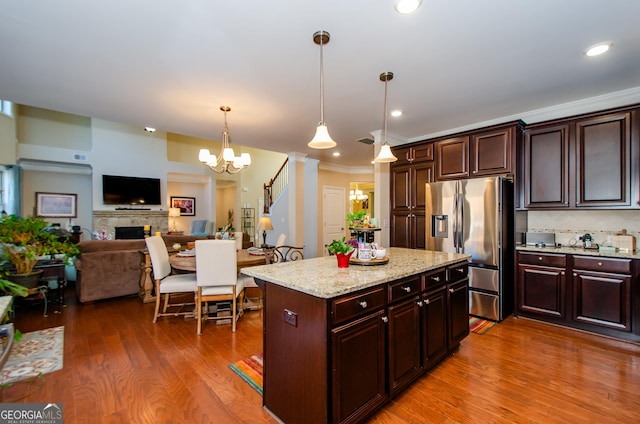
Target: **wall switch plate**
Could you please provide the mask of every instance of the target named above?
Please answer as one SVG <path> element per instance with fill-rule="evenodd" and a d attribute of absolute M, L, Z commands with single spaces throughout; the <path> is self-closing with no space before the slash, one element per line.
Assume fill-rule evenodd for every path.
<path fill-rule="evenodd" d="M 284 309 L 284 322 L 295 327 L 297 327 L 297 314 L 287 309 Z"/>

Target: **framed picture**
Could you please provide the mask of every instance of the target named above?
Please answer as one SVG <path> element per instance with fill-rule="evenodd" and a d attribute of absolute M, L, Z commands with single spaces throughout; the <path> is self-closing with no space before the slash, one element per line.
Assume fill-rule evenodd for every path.
<path fill-rule="evenodd" d="M 53 193 L 36 192 L 36 215 L 44 218 L 51 217 L 58 217 L 73 218 L 77 217 L 77 194 Z"/>
<path fill-rule="evenodd" d="M 196 216 L 196 206 L 195 201 L 197 200 L 193 197 L 178 197 L 170 196 L 170 207 L 175 208 L 180 208 L 180 212 L 181 216 Z"/>

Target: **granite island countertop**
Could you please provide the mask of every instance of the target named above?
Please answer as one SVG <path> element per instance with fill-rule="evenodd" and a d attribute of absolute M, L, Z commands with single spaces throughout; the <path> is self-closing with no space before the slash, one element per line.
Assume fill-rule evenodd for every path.
<path fill-rule="evenodd" d="M 389 262 L 383 265 L 356 265 L 352 264 L 347 268 L 337 268 L 337 258 L 332 256 L 307 259 L 296 261 L 242 268 L 241 273 L 275 284 L 305 293 L 316 297 L 328 299 L 391 281 L 450 265 L 462 261 L 468 261 L 472 255 L 399 248 L 387 248 L 387 254 Z"/>
<path fill-rule="evenodd" d="M 640 259 L 640 253 L 638 250 L 630 252 L 624 251 L 602 251 L 595 249 L 585 249 L 580 246 L 573 247 L 571 246 L 549 247 L 537 247 L 529 245 L 519 245 L 515 247 L 517 251 L 524 251 L 542 253 L 568 254 L 575 255 L 592 256 L 607 257 L 625 259 Z"/>

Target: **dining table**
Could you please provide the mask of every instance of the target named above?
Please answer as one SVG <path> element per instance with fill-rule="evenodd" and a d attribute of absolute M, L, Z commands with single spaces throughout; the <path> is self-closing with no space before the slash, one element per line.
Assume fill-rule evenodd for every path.
<path fill-rule="evenodd" d="M 194 272 L 196 271 L 196 260 L 195 255 L 185 255 L 178 252 L 169 256 L 170 263 L 173 268 L 181 271 Z M 237 250 L 237 269 L 239 270 L 245 267 L 260 265 L 264 265 L 266 261 L 264 254 L 252 254 L 246 249 Z"/>

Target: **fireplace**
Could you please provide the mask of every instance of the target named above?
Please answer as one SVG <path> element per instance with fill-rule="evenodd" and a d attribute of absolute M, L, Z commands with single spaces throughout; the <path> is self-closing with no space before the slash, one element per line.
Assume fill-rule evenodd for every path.
<path fill-rule="evenodd" d="M 144 232 L 144 226 L 130 226 L 128 227 L 115 227 L 115 239 L 143 239 L 145 235 Z"/>
<path fill-rule="evenodd" d="M 136 233 L 135 238 L 144 238 L 144 226 L 148 225 L 154 230 L 150 231 L 151 236 L 156 232 L 160 232 L 164 233 L 168 231 L 168 223 L 169 219 L 167 211 L 157 210 L 121 210 L 99 211 L 93 210 L 93 231 L 104 232 L 113 236 L 113 238 L 125 238 L 119 236 L 120 230 L 117 235 L 115 228 L 139 227 L 142 233 Z"/>

